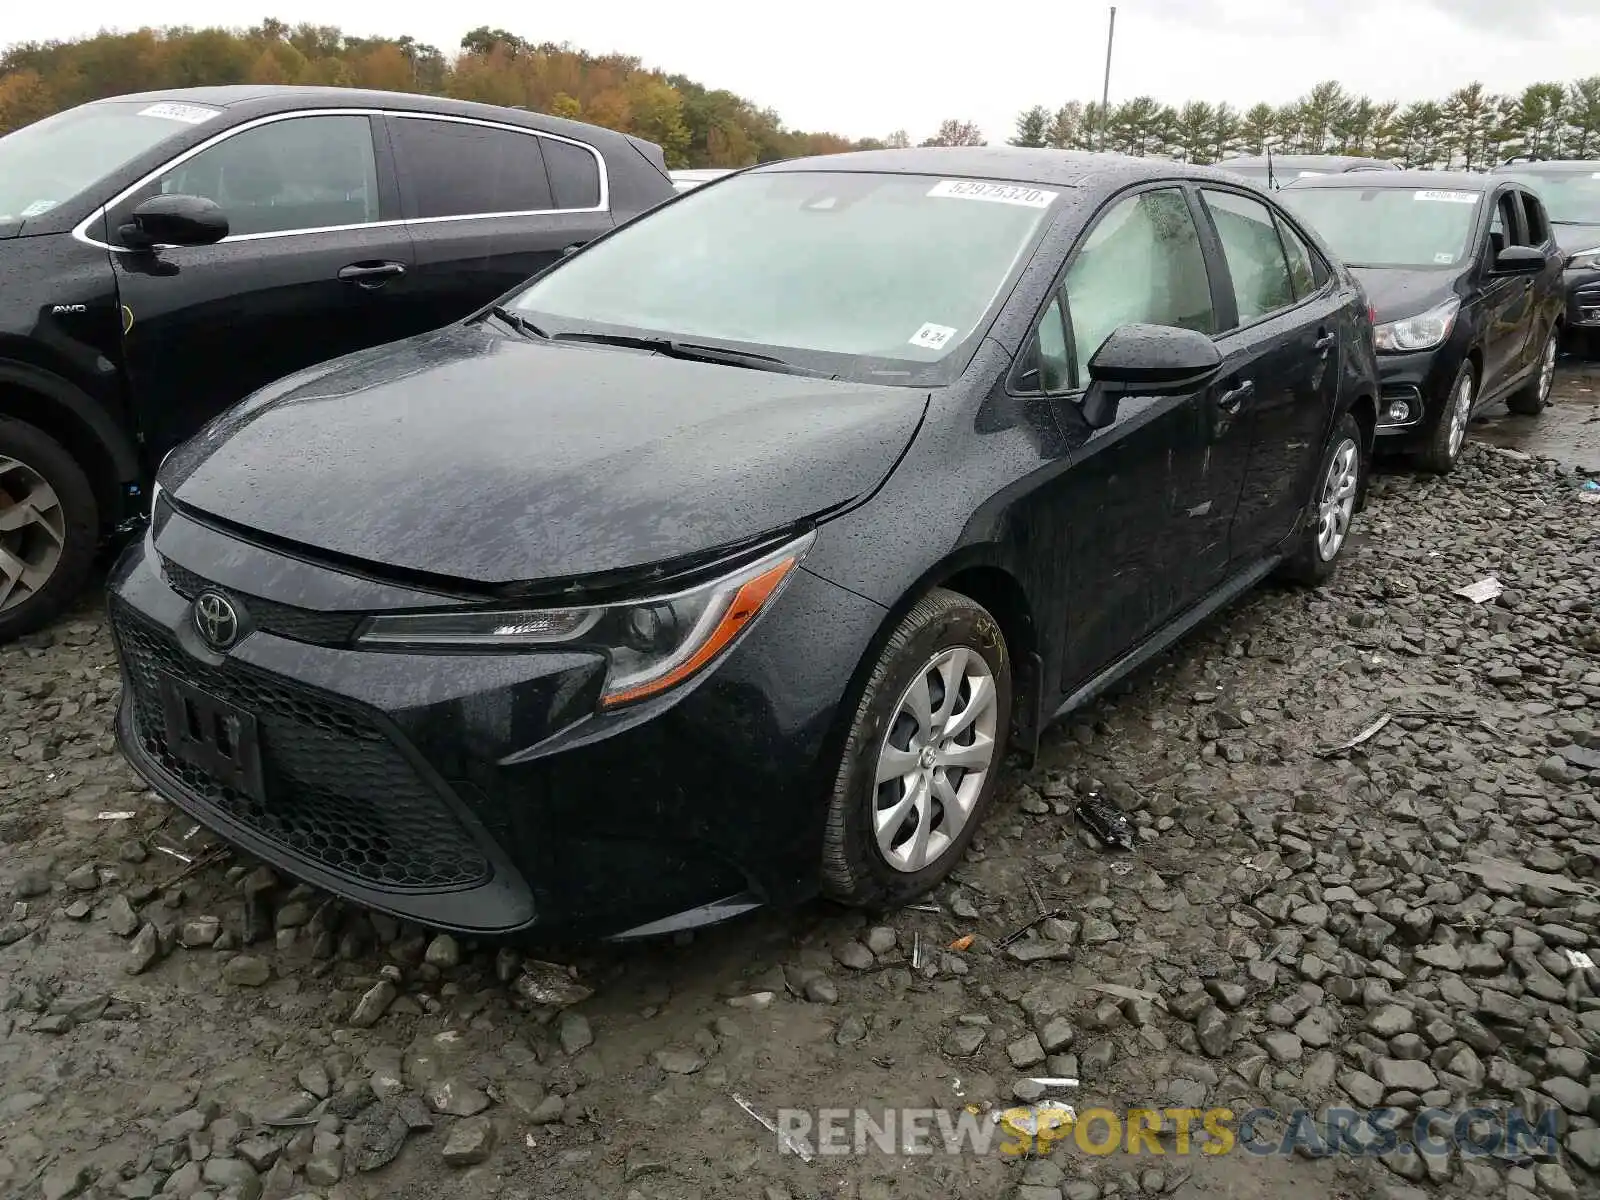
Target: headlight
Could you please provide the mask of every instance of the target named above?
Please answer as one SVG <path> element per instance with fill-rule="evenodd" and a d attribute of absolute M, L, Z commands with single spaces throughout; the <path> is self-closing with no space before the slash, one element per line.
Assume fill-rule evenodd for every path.
<path fill-rule="evenodd" d="M 1381 352 L 1409 352 L 1433 349 L 1442 344 L 1450 333 L 1461 302 L 1458 298 L 1452 297 L 1443 303 L 1423 313 L 1408 318 L 1374 326 L 1375 347 Z"/>
<path fill-rule="evenodd" d="M 551 647 L 590 648 L 606 653 L 611 663 L 600 705 L 609 708 L 648 698 L 685 682 L 721 656 L 777 595 L 815 540 L 812 531 L 726 576 L 671 595 L 598 606 L 512 610 L 485 610 L 383 615 L 370 618 L 357 640 L 368 647 L 455 650 L 510 650 Z"/>
<path fill-rule="evenodd" d="M 1600 247 L 1594 247 L 1584 250 L 1578 251 L 1568 256 L 1565 266 L 1569 269 L 1592 270 L 1600 270 Z"/>

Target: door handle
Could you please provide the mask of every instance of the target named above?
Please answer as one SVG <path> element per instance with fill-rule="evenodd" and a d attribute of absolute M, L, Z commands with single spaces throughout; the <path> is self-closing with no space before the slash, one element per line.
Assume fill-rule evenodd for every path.
<path fill-rule="evenodd" d="M 1314 348 L 1320 352 L 1325 352 L 1331 349 L 1335 344 L 1337 339 L 1335 334 L 1331 332 L 1323 332 L 1317 339 L 1314 344 Z"/>
<path fill-rule="evenodd" d="M 1253 381 L 1246 380 L 1218 397 L 1217 402 L 1218 407 L 1225 412 L 1232 414 L 1237 412 L 1245 400 L 1253 396 L 1255 390 Z"/>
<path fill-rule="evenodd" d="M 583 247 L 587 243 L 580 241 L 565 246 L 561 251 L 561 257 L 566 257 L 571 255 Z"/>
<path fill-rule="evenodd" d="M 358 263 L 345 266 L 338 271 L 338 278 L 342 281 L 356 284 L 365 288 L 375 288 L 383 285 L 388 279 L 404 275 L 406 270 L 404 263 L 392 261 L 372 263 Z"/>

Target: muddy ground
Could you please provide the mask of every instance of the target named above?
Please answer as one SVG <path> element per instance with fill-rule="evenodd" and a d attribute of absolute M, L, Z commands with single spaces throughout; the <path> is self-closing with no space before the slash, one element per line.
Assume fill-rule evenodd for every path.
<path fill-rule="evenodd" d="M 537 1005 L 517 951 L 432 938 L 327 900 L 225 852 L 133 781 L 108 732 L 119 682 L 94 600 L 44 635 L 0 651 L 0 1197 L 396 1198 L 1019 1197 L 1032 1200 L 1143 1196 L 1561 1198 L 1600 1194 L 1600 974 L 1582 955 L 1600 953 L 1600 510 L 1575 467 L 1476 444 L 1448 481 L 1383 474 L 1338 578 L 1321 592 L 1262 589 L 1109 699 L 1052 731 L 1036 768 L 1013 770 L 1002 803 L 937 908 L 864 917 L 820 905 L 756 918 L 675 943 L 565 952 L 592 995 L 565 1009 Z M 1553 1155 L 1180 1156 L 1172 1126 L 1138 1154 L 1089 1154 L 1071 1142 L 1031 1158 L 991 1153 L 796 1157 L 741 1109 L 908 1106 L 979 1112 L 1040 1098 L 1039 1075 L 1081 1078 L 1079 1088 L 1050 1092 L 1079 1107 L 1447 1108 L 1553 1114 Z M 1566 368 L 1536 443 L 1500 419 L 1483 430 L 1570 457 L 1593 445 L 1600 373 Z M 1133 853 L 1107 852 L 1073 824 L 1072 806 L 1096 790 L 1126 807 L 1140 835 Z M 1036 911 L 1031 894 L 1065 913 L 1003 949 L 997 943 Z M 1478 605 L 1452 591 L 1492 573 L 1506 589 Z M 1318 756 L 1388 714 L 1391 722 L 1355 750 Z"/>

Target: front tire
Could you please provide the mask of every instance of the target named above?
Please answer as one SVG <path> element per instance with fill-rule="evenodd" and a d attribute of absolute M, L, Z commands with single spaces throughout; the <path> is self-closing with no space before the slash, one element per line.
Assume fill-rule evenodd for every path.
<path fill-rule="evenodd" d="M 826 896 L 856 906 L 896 907 L 937 885 L 962 858 L 991 802 L 1004 761 L 1011 716 L 1012 666 L 1004 635 L 992 614 L 971 599 L 949 590 L 935 589 L 914 606 L 888 639 L 859 697 L 830 799 L 822 856 L 822 887 Z"/>
<path fill-rule="evenodd" d="M 60 444 L 29 424 L 0 418 L 0 643 L 43 627 L 79 596 L 92 566 L 97 540 L 99 514 L 94 492 L 81 467 Z"/>
<path fill-rule="evenodd" d="M 1519 415 L 1536 416 L 1542 412 L 1548 403 L 1554 379 L 1560 332 L 1558 328 L 1553 327 L 1548 335 L 1541 354 L 1539 369 L 1529 382 L 1507 397 L 1506 406 L 1511 413 Z"/>
<path fill-rule="evenodd" d="M 1283 568 L 1282 575 L 1289 580 L 1307 586 L 1318 586 L 1333 574 L 1338 558 L 1347 542 L 1353 516 L 1360 498 L 1367 464 L 1362 449 L 1363 434 L 1355 416 L 1346 410 L 1341 416 L 1322 458 L 1299 547 Z"/>
<path fill-rule="evenodd" d="M 1464 359 L 1448 392 L 1446 402 L 1418 455 L 1420 466 L 1433 473 L 1443 475 L 1453 470 L 1463 448 L 1477 393 L 1477 373 L 1470 359 Z"/>

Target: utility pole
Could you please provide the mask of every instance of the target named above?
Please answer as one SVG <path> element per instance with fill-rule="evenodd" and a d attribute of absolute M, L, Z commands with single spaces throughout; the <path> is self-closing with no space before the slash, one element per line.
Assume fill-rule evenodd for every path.
<path fill-rule="evenodd" d="M 1108 101 L 1109 95 L 1109 79 L 1111 67 L 1116 11 L 1116 6 L 1110 6 L 1105 70 L 1103 82 L 1102 105 L 1100 116 L 1100 136 L 1098 149 L 1104 150 L 1109 121 Z"/>

